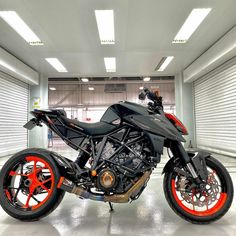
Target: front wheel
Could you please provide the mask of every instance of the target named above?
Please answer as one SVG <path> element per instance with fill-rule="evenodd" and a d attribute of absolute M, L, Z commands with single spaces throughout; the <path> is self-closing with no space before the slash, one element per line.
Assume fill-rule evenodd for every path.
<path fill-rule="evenodd" d="M 233 186 L 231 178 L 228 172 L 224 166 L 218 161 L 214 157 L 206 158 L 206 163 L 208 172 L 208 176 L 207 183 L 204 189 L 199 189 L 193 188 L 189 190 L 192 182 L 185 177 L 179 175 L 175 172 L 169 172 L 165 174 L 163 185 L 165 196 L 171 208 L 180 216 L 186 220 L 195 223 L 202 224 L 206 224 L 219 219 L 228 211 L 231 205 L 233 198 Z"/>
<path fill-rule="evenodd" d="M 49 152 L 43 149 L 27 149 L 16 154 L 8 160 L 1 170 L 0 177 L 0 203 L 3 209 L 11 216 L 20 220 L 27 221 L 34 221 L 46 216 L 54 210 L 59 204 L 63 198 L 64 194 L 65 194 L 63 190 L 57 188 L 57 184 L 59 180 L 60 175 L 56 165 L 52 159 Z"/>

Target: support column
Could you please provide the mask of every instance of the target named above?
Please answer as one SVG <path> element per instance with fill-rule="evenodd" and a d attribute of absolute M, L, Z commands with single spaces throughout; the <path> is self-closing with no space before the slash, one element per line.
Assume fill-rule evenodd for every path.
<path fill-rule="evenodd" d="M 176 110 L 176 114 L 177 116 L 182 122 L 186 127 L 189 133 L 189 135 L 185 137 L 186 140 L 185 147 L 189 147 L 190 142 L 190 140 L 193 147 L 196 147 L 195 136 L 195 130 L 194 126 L 195 122 L 194 120 L 193 93 L 193 87 L 192 83 L 184 83 L 183 80 L 183 76 L 182 72 L 175 76 L 175 92 Z"/>
<path fill-rule="evenodd" d="M 30 104 L 29 110 L 31 111 L 35 109 L 35 108 L 42 109 L 47 109 L 48 107 L 48 78 L 45 77 L 41 75 L 40 74 L 39 85 L 35 86 L 30 86 L 30 100 L 29 104 Z M 30 148 L 34 147 L 41 148 L 47 148 L 48 144 L 48 129 L 44 124 L 43 127 L 35 127 L 33 130 L 29 131 L 29 146 Z M 39 103 L 37 108 L 36 102 L 38 101 Z M 31 114 L 30 116 L 30 120 L 32 118 Z"/>

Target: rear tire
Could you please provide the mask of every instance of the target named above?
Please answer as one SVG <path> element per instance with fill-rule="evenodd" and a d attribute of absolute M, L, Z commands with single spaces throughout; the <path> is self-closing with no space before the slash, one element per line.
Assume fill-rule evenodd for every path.
<path fill-rule="evenodd" d="M 205 210 L 201 211 L 196 210 L 193 205 L 193 209 L 190 209 L 184 205 L 185 201 L 184 199 L 177 199 L 178 195 L 177 194 L 178 190 L 175 187 L 176 183 L 175 182 L 176 177 L 177 179 L 177 174 L 174 172 L 167 172 L 164 177 L 163 184 L 164 191 L 166 199 L 169 205 L 174 211 L 177 214 L 184 219 L 192 223 L 199 224 L 207 224 L 217 220 L 224 216 L 229 209 L 232 203 L 234 190 L 233 191 L 233 186 L 231 178 L 227 170 L 219 161 L 212 157 L 206 158 L 207 167 L 211 168 L 218 177 L 221 183 L 222 189 L 221 188 L 220 198 L 216 200 L 216 204 L 210 209 L 207 208 L 207 204 Z M 191 196 L 195 196 L 193 191 Z"/>
<path fill-rule="evenodd" d="M 58 169 L 51 156 L 49 151 L 42 149 L 27 149 L 20 152 L 11 157 L 5 164 L 2 169 L 0 175 L 0 203 L 5 212 L 15 218 L 24 221 L 36 221 L 50 214 L 61 202 L 65 194 L 63 190 L 57 188 L 57 183 L 59 182 L 60 176 Z"/>

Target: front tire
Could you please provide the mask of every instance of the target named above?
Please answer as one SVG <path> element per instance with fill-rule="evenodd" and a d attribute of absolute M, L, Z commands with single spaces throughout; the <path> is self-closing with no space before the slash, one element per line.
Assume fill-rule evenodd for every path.
<path fill-rule="evenodd" d="M 24 221 L 35 221 L 46 216 L 56 208 L 63 199 L 65 192 L 62 190 L 57 188 L 57 184 L 59 180 L 60 176 L 58 169 L 48 151 L 43 149 L 27 149 L 20 152 L 11 157 L 5 164 L 2 169 L 0 175 L 0 203 L 5 212 L 17 219 Z"/>
<path fill-rule="evenodd" d="M 166 199 L 171 208 L 181 217 L 186 220 L 192 223 L 201 224 L 207 224 L 219 219 L 228 211 L 232 203 L 233 197 L 233 186 L 231 178 L 227 170 L 219 161 L 212 157 L 206 158 L 206 163 L 208 170 L 208 180 L 207 185 L 204 191 L 192 189 L 191 192 L 186 192 L 182 189 L 185 183 L 187 185 L 187 180 L 180 176 L 175 172 L 169 172 L 165 173 L 163 184 L 164 191 Z"/>

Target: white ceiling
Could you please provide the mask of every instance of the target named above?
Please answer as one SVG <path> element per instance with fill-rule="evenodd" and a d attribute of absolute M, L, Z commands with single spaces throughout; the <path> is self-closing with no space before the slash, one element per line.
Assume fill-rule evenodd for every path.
<path fill-rule="evenodd" d="M 16 11 L 44 43 L 44 46 L 30 46 L 12 29 L 0 18 L 0 45 L 14 55 L 36 70 L 48 77 L 105 76 L 119 76 L 174 75 L 186 67 L 236 24 L 236 0 L 133 0 L 37 0 L 0 0 L 0 10 L 12 10 Z M 203 8 L 212 7 L 211 12 L 186 44 L 171 44 L 172 40 L 193 8 Z M 94 9 L 114 9 L 115 25 L 115 45 L 101 45 L 99 39 L 94 13 Z M 58 73 L 43 59 L 46 57 L 57 57 L 67 69 L 69 73 Z M 117 60 L 117 73 L 105 73 L 103 57 L 115 56 Z M 162 57 L 172 55 L 174 59 L 164 72 L 155 72 L 154 69 Z"/>

